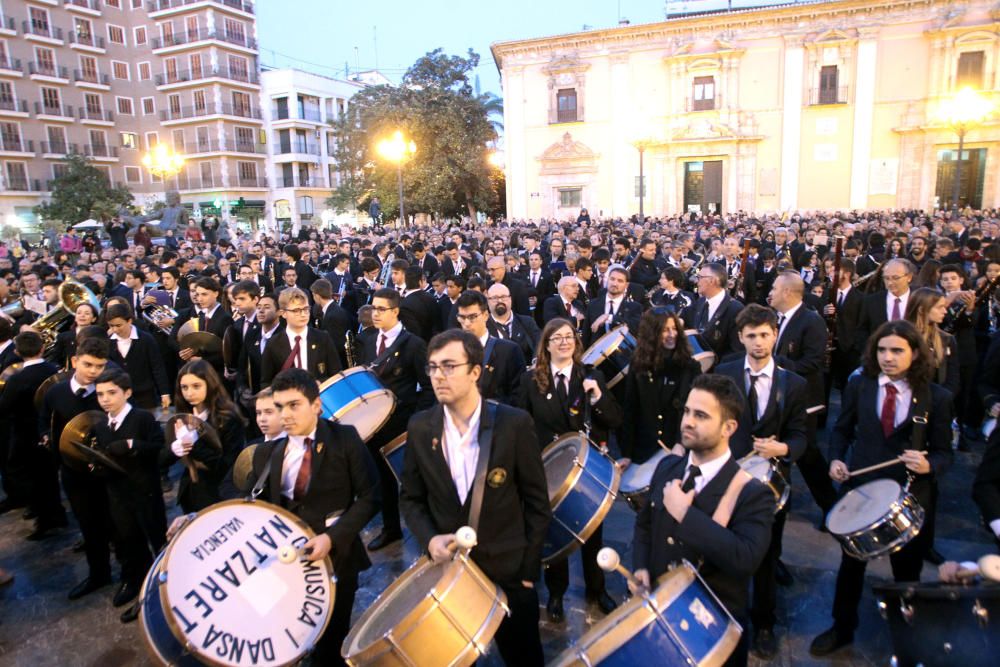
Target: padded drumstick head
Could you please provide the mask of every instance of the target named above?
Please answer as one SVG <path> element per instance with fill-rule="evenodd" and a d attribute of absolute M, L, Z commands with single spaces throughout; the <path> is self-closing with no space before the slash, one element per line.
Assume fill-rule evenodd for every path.
<path fill-rule="evenodd" d="M 284 545 L 278 549 L 277 555 L 280 562 L 286 564 L 294 563 L 298 556 L 298 551 L 293 545 Z"/>
<path fill-rule="evenodd" d="M 475 530 L 467 525 L 459 529 L 456 533 L 456 542 L 460 548 L 467 550 L 473 548 L 477 543 L 477 536 Z"/>
<path fill-rule="evenodd" d="M 995 582 L 1000 582 L 1000 555 L 991 554 L 982 556 L 979 560 L 978 564 L 981 575 L 985 578 Z"/>
<path fill-rule="evenodd" d="M 615 571 L 620 564 L 620 557 L 617 551 L 610 547 L 603 547 L 599 552 L 596 559 L 599 566 L 602 570 L 609 572 Z"/>

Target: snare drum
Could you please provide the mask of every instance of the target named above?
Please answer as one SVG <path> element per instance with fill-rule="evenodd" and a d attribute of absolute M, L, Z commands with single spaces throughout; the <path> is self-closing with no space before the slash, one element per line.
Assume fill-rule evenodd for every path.
<path fill-rule="evenodd" d="M 205 664 L 233 666 L 294 664 L 311 651 L 325 630 L 334 605 L 336 582 L 329 559 L 312 563 L 300 558 L 285 564 L 278 559 L 278 550 L 287 546 L 298 548 L 314 536 L 313 531 L 295 515 L 277 506 L 259 501 L 229 500 L 204 509 L 175 536 L 154 563 L 144 583 L 140 618 L 146 643 L 151 655 L 164 665 L 190 665 Z"/>
<path fill-rule="evenodd" d="M 599 448 L 582 433 L 570 433 L 559 438 L 543 449 L 542 456 L 553 515 L 548 527 L 543 547 L 542 562 L 547 563 L 560 560 L 582 545 L 596 530 L 610 510 L 619 489 L 621 473 L 614 460 Z"/>
<path fill-rule="evenodd" d="M 671 453 L 661 448 L 649 459 L 645 462 L 640 464 L 631 463 L 621 475 L 620 494 L 633 510 L 639 511 L 645 502 L 645 497 L 649 489 L 652 477 L 660 461 Z"/>
<path fill-rule="evenodd" d="M 405 431 L 387 444 L 380 448 L 380 452 L 393 474 L 397 481 L 401 484 L 407 434 Z"/>
<path fill-rule="evenodd" d="M 889 479 L 878 479 L 852 489 L 833 506 L 826 519 L 827 529 L 841 544 L 846 554 L 861 560 L 868 560 L 896 552 L 917 535 L 922 528 L 925 512 L 908 489 Z"/>
<path fill-rule="evenodd" d="M 594 367 L 600 370 L 607 380 L 607 387 L 611 388 L 624 379 L 628 371 L 629 365 L 636 348 L 636 340 L 625 325 L 621 325 L 601 337 L 587 349 L 582 358 L 582 363 L 589 367 Z"/>
<path fill-rule="evenodd" d="M 389 419 L 396 407 L 396 398 L 390 390 L 386 389 L 374 372 L 362 367 L 355 367 L 332 376 L 320 385 L 320 396 L 323 417 L 345 425 L 354 426 L 364 441 L 369 440 Z"/>
<path fill-rule="evenodd" d="M 437 564 L 425 556 L 421 558 L 386 589 L 354 624 L 342 647 L 342 655 L 351 666 L 448 665 L 454 667 L 469 666 L 481 657 L 508 611 L 506 594 L 486 576 L 467 554 L 459 553 L 452 561 Z"/>
<path fill-rule="evenodd" d="M 767 459 L 755 454 L 751 454 L 739 460 L 739 464 L 743 470 L 769 487 L 774 494 L 776 503 L 775 513 L 780 512 L 787 504 L 790 494 L 790 486 L 780 470 L 778 462 L 772 459 Z"/>
<path fill-rule="evenodd" d="M 738 644 L 742 629 L 708 587 L 691 564 L 685 561 L 660 577 L 653 591 L 645 595 L 637 595 L 592 626 L 577 642 L 561 654 L 551 665 L 555 667 L 602 665 L 610 667 L 634 667 L 638 665 L 696 665 L 700 667 L 717 667 L 725 662 Z"/>
<path fill-rule="evenodd" d="M 716 354 L 708 344 L 701 333 L 695 329 L 687 329 L 684 333 L 692 352 L 692 358 L 699 362 L 703 373 L 708 373 L 715 364 L 717 360 Z"/>

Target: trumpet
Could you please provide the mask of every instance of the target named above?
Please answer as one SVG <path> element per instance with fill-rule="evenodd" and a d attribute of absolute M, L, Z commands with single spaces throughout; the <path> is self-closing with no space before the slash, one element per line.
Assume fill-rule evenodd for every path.
<path fill-rule="evenodd" d="M 877 283 L 877 281 L 881 274 L 883 265 L 879 265 L 876 269 L 862 276 L 855 278 L 852 283 L 853 287 L 857 288 L 861 291 L 867 293 L 873 292 L 872 285 Z"/>

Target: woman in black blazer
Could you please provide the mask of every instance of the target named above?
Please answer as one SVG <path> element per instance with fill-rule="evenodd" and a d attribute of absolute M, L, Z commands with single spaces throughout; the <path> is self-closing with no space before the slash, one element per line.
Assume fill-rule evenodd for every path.
<path fill-rule="evenodd" d="M 939 328 L 947 313 L 947 303 L 945 295 L 936 288 L 922 287 L 911 292 L 905 313 L 905 320 L 913 324 L 930 350 L 932 365 L 935 369 L 932 381 L 948 390 L 954 398 L 960 388 L 959 356 L 955 337 Z"/>
<path fill-rule="evenodd" d="M 69 360 L 75 353 L 77 332 L 85 327 L 97 324 L 99 316 L 97 308 L 89 302 L 85 302 L 78 305 L 74 312 L 74 323 L 71 328 L 56 335 L 55 341 L 51 349 L 47 351 L 46 360 L 56 365 L 61 369 L 69 370 Z"/>
<path fill-rule="evenodd" d="M 583 344 L 572 323 L 562 318 L 554 318 L 548 322 L 541 333 L 534 368 L 527 370 L 520 380 L 517 405 L 532 414 L 539 443 L 543 448 L 561 435 L 584 430 L 585 401 L 590 401 L 592 429 L 590 438 L 597 443 L 606 443 L 609 431 L 621 425 L 622 411 L 612 393 L 607 388 L 603 374 L 599 370 L 586 368 L 582 363 Z M 603 572 L 596 564 L 596 555 L 603 545 L 602 531 L 600 526 L 582 546 L 581 555 L 585 575 L 587 601 L 595 603 L 605 613 L 610 613 L 618 604 L 606 593 Z M 553 623 L 564 619 L 562 598 L 568 588 L 569 578 L 568 560 L 548 564 L 545 570 L 545 583 L 549 591 L 548 614 Z M 560 390 L 558 380 L 562 381 L 564 390 Z"/>
<path fill-rule="evenodd" d="M 656 453 L 661 446 L 672 447 L 679 441 L 679 430 L 683 408 L 694 377 L 701 373 L 701 366 L 692 356 L 692 352 L 684 331 L 683 323 L 675 312 L 650 310 L 643 314 L 638 330 L 636 350 L 631 360 L 625 380 L 624 418 L 619 442 L 622 458 L 618 463 L 625 469 L 632 463 L 643 463 Z"/>
<path fill-rule="evenodd" d="M 221 500 L 220 484 L 228 471 L 232 468 L 245 442 L 245 423 L 214 369 L 205 359 L 199 359 L 187 362 L 179 371 L 176 382 L 175 403 L 177 413 L 190 413 L 200 418 L 216 430 L 221 444 L 221 450 L 216 449 L 199 437 L 193 444 L 185 440 L 176 440 L 168 445 L 174 461 L 186 453 L 194 461 L 198 471 L 198 483 L 193 482 L 186 471 L 182 476 L 178 493 L 178 501 L 185 513 L 195 512 Z"/>

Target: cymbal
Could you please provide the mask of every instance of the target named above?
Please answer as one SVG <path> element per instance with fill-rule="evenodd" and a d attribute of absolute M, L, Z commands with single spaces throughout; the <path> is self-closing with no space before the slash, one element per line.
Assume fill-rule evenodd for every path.
<path fill-rule="evenodd" d="M 9 379 L 23 368 L 23 364 L 20 362 L 16 362 L 4 369 L 2 373 L 0 373 L 0 392 L 4 387 Z"/>
<path fill-rule="evenodd" d="M 235 487 L 240 491 L 244 493 L 249 493 L 255 482 L 252 475 L 253 471 L 253 456 L 258 445 L 254 444 L 248 446 L 241 451 L 233 467 L 233 482 Z"/>
<path fill-rule="evenodd" d="M 235 368 L 237 360 L 234 358 L 235 346 L 233 339 L 234 335 L 234 329 L 230 327 L 226 329 L 226 330 L 222 338 L 221 348 L 224 366 L 228 369 Z"/>
<path fill-rule="evenodd" d="M 184 413 L 177 413 L 170 417 L 165 424 L 165 432 L 166 442 L 170 443 L 177 439 L 176 432 L 176 425 L 177 421 L 181 421 L 189 430 L 196 430 L 198 434 L 199 438 L 198 442 L 203 441 L 211 447 L 218 450 L 222 451 L 222 445 L 217 430 L 211 425 L 203 420 L 192 414 Z"/>
<path fill-rule="evenodd" d="M 101 466 L 124 473 L 124 469 L 106 453 L 96 449 L 97 443 L 95 432 L 97 425 L 106 420 L 106 415 L 98 410 L 90 410 L 77 415 L 66 424 L 59 439 L 59 450 L 67 465 L 81 471 L 93 470 L 92 466 Z"/>
<path fill-rule="evenodd" d="M 35 393 L 34 402 L 37 411 L 41 411 L 44 405 L 44 398 L 49 389 L 54 385 L 70 377 L 72 371 L 61 371 L 50 376 L 41 383 Z"/>
<path fill-rule="evenodd" d="M 220 352 L 222 347 L 222 340 L 213 333 L 201 331 L 203 332 L 193 332 L 183 336 L 178 337 L 179 344 L 181 348 L 189 348 L 195 351 L 199 357 L 205 354 Z"/>

